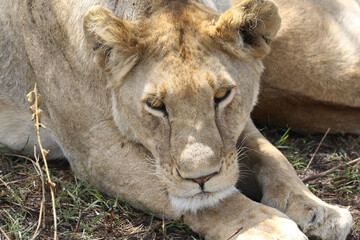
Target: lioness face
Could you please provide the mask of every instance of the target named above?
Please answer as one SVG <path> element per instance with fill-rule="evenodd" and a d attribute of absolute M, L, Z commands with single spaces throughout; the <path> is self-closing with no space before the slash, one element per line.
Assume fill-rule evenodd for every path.
<path fill-rule="evenodd" d="M 195 54 L 207 56 L 194 59 L 181 59 L 176 50 L 158 61 L 139 63 L 128 76 L 122 87 L 113 92 L 117 108 L 113 110 L 118 114 L 122 111 L 128 124 L 136 139 L 152 152 L 157 164 L 159 175 L 166 184 L 172 200 L 177 209 L 186 210 L 195 210 L 215 203 L 232 192 L 238 177 L 236 142 L 246 122 L 256 98 L 259 80 L 257 74 L 250 66 L 230 58 L 225 54 L 218 51 L 211 51 L 206 53 L 204 48 Z M 236 69 L 240 70 L 239 74 L 232 74 Z M 137 87 L 141 86 L 139 90 L 134 91 Z M 196 53 L 189 51 L 189 55 Z"/>
<path fill-rule="evenodd" d="M 89 42 L 95 44 L 100 49 L 95 49 L 95 61 L 109 72 L 109 85 L 112 89 L 114 119 L 121 133 L 130 140 L 141 143 L 152 153 L 158 176 L 164 183 L 171 200 L 173 208 L 178 211 L 195 211 L 213 205 L 233 192 L 238 178 L 238 169 L 236 142 L 248 119 L 257 97 L 260 74 L 263 68 L 259 59 L 268 50 L 261 48 L 261 38 L 267 44 L 270 33 L 259 38 L 253 33 L 251 42 L 246 43 L 247 35 L 245 30 L 239 32 L 240 26 L 236 19 L 239 9 L 231 9 L 220 16 L 196 2 L 174 0 L 157 7 L 145 17 L 134 22 L 127 22 L 112 15 L 108 10 L 99 7 L 88 12 L 84 19 L 84 28 Z M 109 32 L 103 29 L 114 28 Z M 246 4 L 246 8 L 253 7 Z"/>

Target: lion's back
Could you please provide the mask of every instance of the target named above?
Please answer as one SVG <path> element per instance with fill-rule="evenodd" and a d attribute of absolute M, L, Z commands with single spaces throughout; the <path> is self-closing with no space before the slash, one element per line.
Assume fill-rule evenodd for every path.
<path fill-rule="evenodd" d="M 272 51 L 264 60 L 265 70 L 262 76 L 262 86 L 259 97 L 259 101 L 252 114 L 256 120 L 276 126 L 290 127 L 294 130 L 299 130 L 309 132 L 324 132 L 329 128 L 334 132 L 346 132 L 359 134 L 360 124 L 360 68 L 360 6 L 357 0 L 344 1 L 326 0 L 296 0 L 292 1 L 282 0 L 275 0 L 279 8 L 279 12 L 282 18 L 282 26 L 272 44 Z M 232 0 L 233 3 L 239 0 Z"/>

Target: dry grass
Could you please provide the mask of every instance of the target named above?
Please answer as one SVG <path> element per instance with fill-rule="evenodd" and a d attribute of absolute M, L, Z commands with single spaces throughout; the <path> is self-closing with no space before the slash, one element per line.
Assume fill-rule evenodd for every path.
<path fill-rule="evenodd" d="M 55 189 L 57 216 L 58 223 L 57 228 L 59 239 L 164 239 L 192 239 L 193 234 L 184 224 L 173 221 L 164 221 L 142 211 L 136 210 L 115 198 L 108 197 L 89 185 L 86 181 L 82 181 L 74 177 L 67 162 L 49 162 L 52 178 L 56 185 Z M 41 179 L 33 162 L 22 158 L 10 157 L 6 155 L 0 155 L 0 228 L 3 232 L 0 236 L 6 236 L 10 239 L 30 239 L 35 230 L 38 219 L 42 196 L 41 185 Z M 45 219 L 41 226 L 37 239 L 48 239 L 54 236 L 52 207 L 50 193 L 46 192 Z"/>
<path fill-rule="evenodd" d="M 136 210 L 119 199 L 108 197 L 89 185 L 73 176 L 68 164 L 64 161 L 49 162 L 50 173 L 56 185 L 54 190 L 57 215 L 57 233 L 59 239 L 201 239 L 201 237 L 192 232 L 184 224 L 174 221 L 165 221 L 142 211 Z M 42 196 L 41 187 L 42 183 L 40 174 L 33 162 L 20 157 L 9 156 L 2 154 L 0 160 L 0 239 L 30 239 L 35 231 L 38 219 Z M 317 195 L 328 202 L 350 208 L 355 221 L 352 233 L 347 240 L 360 239 L 360 181 L 359 164 L 357 164 L 308 183 L 309 188 Z M 360 156 L 360 137 L 352 135 L 329 135 L 323 141 L 306 174 L 307 176 L 321 172 Z M 299 173 L 300 177 L 304 178 L 303 172 L 319 143 L 323 135 L 301 135 L 290 132 L 286 133 L 280 129 L 264 129 L 263 132 L 290 160 Z M 54 223 L 48 183 L 45 187 L 45 217 L 42 222 L 36 239 L 48 239 L 54 237 Z"/>

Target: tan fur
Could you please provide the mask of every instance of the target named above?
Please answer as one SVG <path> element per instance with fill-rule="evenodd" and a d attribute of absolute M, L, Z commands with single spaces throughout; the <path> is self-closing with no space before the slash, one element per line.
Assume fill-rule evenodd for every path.
<path fill-rule="evenodd" d="M 225 6 L 226 2 L 209 3 L 209 8 L 194 0 L 174 0 L 134 1 L 134 7 L 127 1 L 119 1 L 115 7 L 113 1 L 66 1 L 31 0 L 20 2 L 0 1 L 0 68 L 0 101 L 5 103 L 0 110 L 0 133 L 6 133 L 0 140 L 8 146 L 19 150 L 20 135 L 34 133 L 22 125 L 29 126 L 27 105 L 24 98 L 36 82 L 43 99 L 43 121 L 47 128 L 49 139 L 48 145 L 63 151 L 76 175 L 84 178 L 90 176 L 89 181 L 106 193 L 119 196 L 134 206 L 168 218 L 180 218 L 192 228 L 209 239 L 227 239 L 236 232 L 237 239 L 307 239 L 297 225 L 309 236 L 316 236 L 322 239 L 345 239 L 350 229 L 352 220 L 349 211 L 325 204 L 307 190 L 283 155 L 265 139 L 252 124 L 250 113 L 256 102 L 261 72 L 263 68 L 261 60 L 270 50 L 269 44 L 279 28 L 280 20 L 276 6 L 270 1 L 246 0 L 222 14 L 215 12 L 214 8 Z M 250 169 L 254 174 L 249 177 L 246 186 L 258 186 L 247 193 L 262 203 L 255 203 L 234 187 L 244 189 L 239 179 L 243 169 Z M 242 150 L 251 149 L 247 158 L 238 159 Z M 220 102 L 215 95 L 225 97 Z M 5 124 L 15 119 L 14 124 Z"/>
<path fill-rule="evenodd" d="M 355 0 L 345 1 L 294 0 L 296 1 L 275 0 L 279 7 L 280 14 L 282 18 L 282 26 L 272 45 L 273 51 L 264 61 L 265 69 L 262 79 L 262 85 L 258 104 L 253 114 L 254 119 L 273 125 L 280 126 L 308 132 L 325 132 L 329 127 L 334 132 L 360 134 L 360 15 L 360 9 L 359 2 Z M 233 5 L 241 1 L 233 0 Z"/>

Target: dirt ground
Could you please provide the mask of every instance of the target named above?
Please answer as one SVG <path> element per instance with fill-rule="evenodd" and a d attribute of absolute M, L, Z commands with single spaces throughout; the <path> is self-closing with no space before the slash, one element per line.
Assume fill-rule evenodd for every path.
<path fill-rule="evenodd" d="M 100 193 L 85 182 L 78 180 L 72 175 L 69 165 L 65 162 L 52 162 L 49 167 L 56 185 L 55 191 L 57 215 L 57 234 L 60 239 L 203 239 L 182 223 L 174 221 L 168 221 L 154 217 L 142 211 L 133 209 L 125 203 Z M 42 182 L 31 161 L 19 158 L 0 155 L 0 239 L 29 239 L 35 231 L 39 217 L 39 211 L 42 199 Z M 289 159 L 294 166 L 302 179 L 308 176 L 315 175 L 349 161 L 360 157 L 360 137 L 353 135 L 328 135 L 320 146 L 308 171 L 303 175 L 304 169 L 313 155 L 320 142 L 323 135 L 303 135 L 290 132 L 288 136 L 284 130 L 263 128 L 263 132 Z M 329 203 L 336 204 L 349 209 L 354 217 L 354 226 L 347 240 L 360 240 L 360 179 L 359 164 L 357 164 L 316 179 L 308 183 L 311 190 L 322 199 Z M 53 218 L 51 210 L 51 198 L 48 190 L 45 190 L 45 216 L 42 220 L 36 239 L 49 239 L 54 235 Z"/>

